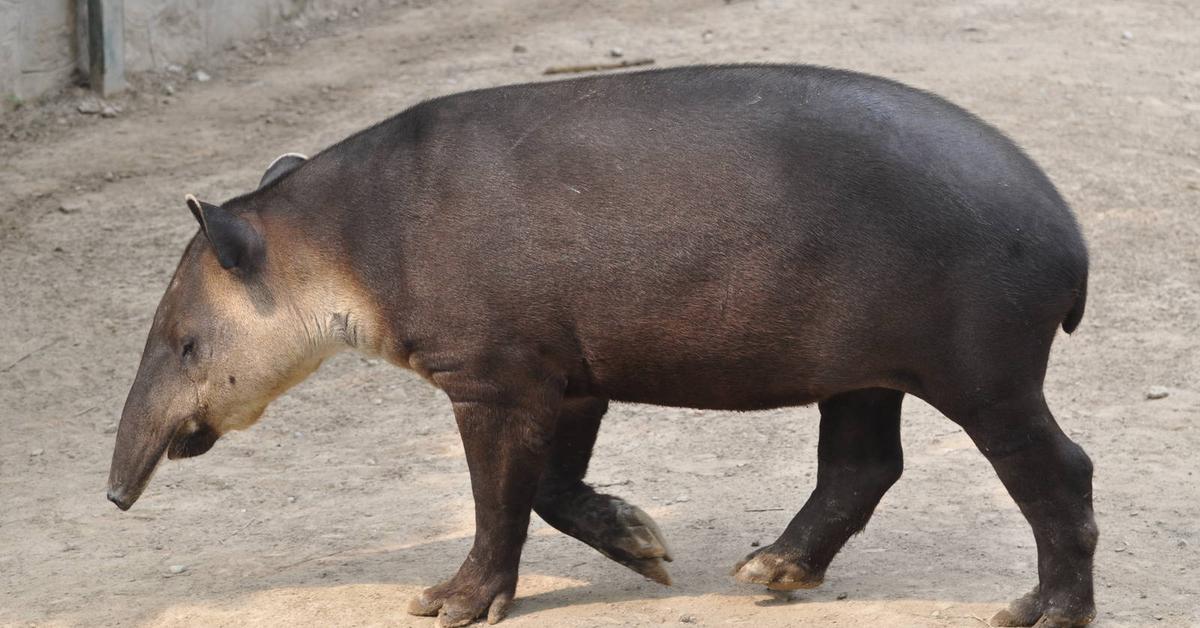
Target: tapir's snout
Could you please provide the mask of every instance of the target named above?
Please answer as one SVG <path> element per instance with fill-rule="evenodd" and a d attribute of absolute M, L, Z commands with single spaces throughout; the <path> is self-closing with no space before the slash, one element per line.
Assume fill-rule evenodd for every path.
<path fill-rule="evenodd" d="M 107 498 L 124 511 L 129 509 L 141 495 L 163 456 L 173 459 L 196 456 L 208 451 L 220 436 L 215 430 L 192 419 L 183 420 L 175 430 L 163 429 L 158 424 L 152 424 L 146 429 L 137 429 L 145 424 L 136 415 L 128 421 L 124 417 L 120 426 L 108 482 Z"/>
<path fill-rule="evenodd" d="M 123 449 L 118 442 L 108 482 L 107 498 L 123 511 L 127 510 L 135 503 L 142 493 L 163 454 L 165 447 L 155 446 L 139 450 Z"/>
<path fill-rule="evenodd" d="M 139 379 L 135 384 L 128 400 L 119 425 L 107 485 L 107 498 L 123 510 L 128 510 L 139 498 L 169 446 L 175 422 L 162 420 L 158 415 L 145 410 L 148 396 L 144 394 L 144 387 Z"/>

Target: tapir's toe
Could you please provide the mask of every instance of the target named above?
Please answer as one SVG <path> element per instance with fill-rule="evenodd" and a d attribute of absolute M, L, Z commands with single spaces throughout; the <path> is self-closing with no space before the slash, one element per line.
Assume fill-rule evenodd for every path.
<path fill-rule="evenodd" d="M 444 603 L 439 612 L 435 624 L 435 628 L 454 628 L 469 625 L 486 614 L 487 624 L 496 624 L 506 616 L 512 601 L 512 596 L 507 594 L 499 594 L 488 604 L 480 608 L 476 601 L 464 598 L 451 598 Z"/>
<path fill-rule="evenodd" d="M 672 582 L 670 575 L 663 564 L 662 560 L 657 558 L 649 558 L 647 559 L 618 559 L 618 562 L 648 579 L 666 586 L 670 586 Z"/>
<path fill-rule="evenodd" d="M 408 614 L 419 616 L 436 616 L 443 604 L 443 600 L 435 594 L 432 593 L 434 589 L 427 589 L 420 594 L 412 599 L 409 603 L 407 610 Z"/>
<path fill-rule="evenodd" d="M 994 615 L 990 622 L 992 626 L 1001 627 L 1027 627 L 1032 626 L 1038 621 L 1042 614 L 1041 607 L 1038 596 L 1037 588 L 1011 603 L 1007 608 L 1000 611 Z"/>
<path fill-rule="evenodd" d="M 823 572 L 818 572 L 808 567 L 798 558 L 774 551 L 771 545 L 749 555 L 735 566 L 732 574 L 739 582 L 764 585 L 772 590 L 785 591 L 815 588 L 823 582 Z"/>

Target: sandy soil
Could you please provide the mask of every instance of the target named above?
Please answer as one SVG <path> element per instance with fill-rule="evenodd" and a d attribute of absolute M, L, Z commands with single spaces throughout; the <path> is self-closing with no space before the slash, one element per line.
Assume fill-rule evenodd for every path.
<path fill-rule="evenodd" d="M 214 80 L 201 84 L 168 75 L 142 77 L 115 119 L 79 115 L 71 98 L 4 117 L 0 150 L 0 625 L 190 625 L 432 625 L 402 613 L 409 596 L 455 570 L 470 544 L 472 509 L 465 466 L 447 402 L 414 375 L 346 354 L 275 404 L 255 429 L 228 437 L 201 459 L 165 464 L 135 509 L 123 515 L 102 496 L 115 426 L 155 304 L 194 225 L 181 200 L 186 192 L 218 200 L 249 189 L 270 159 L 287 150 L 311 152 L 421 99 L 463 89 L 536 79 L 546 66 L 604 61 L 613 46 L 664 65 L 762 60 L 827 64 L 878 73 L 944 94 L 1007 130 L 1041 162 L 1077 210 L 1094 252 L 1089 307 L 1081 330 L 1056 345 L 1047 392 L 1062 424 L 1096 461 L 1095 499 L 1102 536 L 1097 558 L 1098 626 L 1200 625 L 1198 448 L 1200 433 L 1200 7 L 1188 0 L 926 1 L 698 1 L 585 3 L 577 1 L 449 0 L 400 7 L 228 52 L 203 66 Z M 825 586 L 786 603 L 733 583 L 727 570 L 756 544 L 773 541 L 814 483 L 817 422 L 812 407 L 746 415 L 618 405 L 605 423 L 591 477 L 653 514 L 674 546 L 673 588 L 653 585 L 539 521 L 531 531 L 511 627 L 669 624 L 975 626 L 1036 581 L 1032 534 L 986 463 L 959 429 L 919 402 L 908 401 L 905 428 L 907 474 L 884 500 L 870 526 L 834 561 Z M 1165 399 L 1145 399 L 1151 385 L 1167 387 Z"/>

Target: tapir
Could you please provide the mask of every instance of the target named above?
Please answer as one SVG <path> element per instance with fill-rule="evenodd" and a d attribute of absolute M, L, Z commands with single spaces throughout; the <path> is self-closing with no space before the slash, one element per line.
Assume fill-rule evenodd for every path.
<path fill-rule="evenodd" d="M 816 587 L 842 545 L 866 524 L 878 502 L 902 473 L 901 406 L 905 394 L 921 398 L 962 428 L 988 460 L 1032 527 L 1037 549 L 1038 585 L 993 618 L 998 625 L 1080 626 L 1094 618 L 1092 564 L 1098 533 L 1092 512 L 1092 461 L 1059 427 L 1042 393 L 1049 352 L 1058 329 L 1075 331 L 1085 309 L 1088 260 L 1086 245 L 1072 211 L 1039 167 L 998 130 L 942 98 L 886 79 L 800 64 L 673 68 L 485 89 L 427 100 L 308 158 L 290 154 L 272 164 L 255 190 L 217 205 L 188 196 L 185 202 L 199 225 L 161 299 L 119 424 L 107 497 L 125 510 L 137 500 L 160 459 L 202 455 L 223 434 L 253 425 L 270 402 L 340 350 L 352 349 L 416 372 L 448 397 L 463 442 L 475 506 L 475 541 L 457 573 L 413 599 L 408 611 L 451 626 L 502 619 L 512 601 L 531 513 L 651 580 L 669 584 L 665 536 L 644 510 L 590 486 L 584 479 L 602 418 L 611 401 L 741 411 L 817 404 L 820 416 L 816 488 L 779 537 L 736 565 L 735 579 L 780 590 Z"/>

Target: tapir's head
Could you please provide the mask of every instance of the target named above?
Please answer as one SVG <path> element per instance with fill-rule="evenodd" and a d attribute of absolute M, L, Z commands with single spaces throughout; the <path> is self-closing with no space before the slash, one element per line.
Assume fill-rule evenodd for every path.
<path fill-rule="evenodd" d="M 201 228 L 188 246 L 157 309 L 136 377 L 122 412 L 108 483 L 108 498 L 125 510 L 139 497 L 164 452 L 172 459 L 199 455 L 208 451 L 223 433 L 253 425 L 270 401 L 311 373 L 329 353 L 315 329 L 322 321 L 313 321 L 312 293 L 297 257 L 305 253 L 290 243 L 271 240 L 262 215 L 253 209 L 236 211 L 188 198 L 186 203 Z"/>

